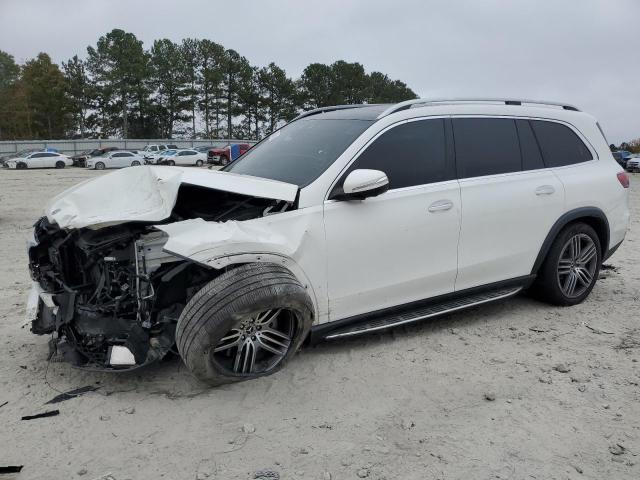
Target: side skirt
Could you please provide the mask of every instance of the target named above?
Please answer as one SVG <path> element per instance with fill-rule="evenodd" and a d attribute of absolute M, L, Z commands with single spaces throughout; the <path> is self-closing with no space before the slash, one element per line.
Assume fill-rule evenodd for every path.
<path fill-rule="evenodd" d="M 535 275 L 530 275 L 479 287 L 476 287 L 461 291 L 382 310 L 322 324 L 312 327 L 309 343 L 314 344 L 321 341 L 347 337 L 386 329 L 419 321 L 514 296 L 533 282 Z"/>

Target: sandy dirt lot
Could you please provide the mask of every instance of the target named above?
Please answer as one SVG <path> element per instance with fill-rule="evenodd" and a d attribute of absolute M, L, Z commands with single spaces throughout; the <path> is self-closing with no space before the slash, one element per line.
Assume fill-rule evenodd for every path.
<path fill-rule="evenodd" d="M 208 390 L 193 379 L 177 357 L 131 374 L 109 375 L 79 371 L 64 363 L 47 363 L 47 338 L 32 335 L 24 321 L 24 302 L 30 285 L 24 243 L 47 198 L 73 184 L 99 173 L 69 169 L 38 171 L 0 171 L 0 406 L 0 465 L 25 465 L 18 479 L 112 478 L 117 479 L 410 479 L 640 479 L 640 175 L 632 177 L 631 204 L 633 219 L 627 240 L 611 260 L 587 302 L 572 308 L 550 307 L 523 296 L 394 331 L 304 349 L 281 373 L 258 380 Z M 98 386 L 98 390 L 53 406 L 44 404 L 59 392 L 89 385 Z M 23 422 L 21 417 L 53 408 L 61 410 L 58 416 Z"/>

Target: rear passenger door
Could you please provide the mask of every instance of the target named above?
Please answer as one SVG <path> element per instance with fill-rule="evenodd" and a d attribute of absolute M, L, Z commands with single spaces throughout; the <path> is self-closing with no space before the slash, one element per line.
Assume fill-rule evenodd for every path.
<path fill-rule="evenodd" d="M 372 140 L 338 178 L 324 206 L 324 218 L 326 235 L 329 308 L 331 321 L 452 292 L 457 270 L 457 247 L 460 224 L 460 196 L 451 149 L 451 132 L 445 118 L 413 120 L 394 125 Z M 384 171 L 389 178 L 390 188 L 383 194 L 360 201 L 331 200 L 333 196 L 342 193 L 342 185 L 347 175 L 355 169 L 372 169 Z"/>
<path fill-rule="evenodd" d="M 453 117 L 452 122 L 455 140 L 456 162 L 461 191 L 462 216 L 458 258 L 458 276 L 456 282 L 456 291 L 478 286 L 529 275 L 544 239 L 554 223 L 564 212 L 564 191 L 563 186 L 551 169 L 546 169 L 540 149 L 530 122 L 526 119 L 480 117 Z"/>

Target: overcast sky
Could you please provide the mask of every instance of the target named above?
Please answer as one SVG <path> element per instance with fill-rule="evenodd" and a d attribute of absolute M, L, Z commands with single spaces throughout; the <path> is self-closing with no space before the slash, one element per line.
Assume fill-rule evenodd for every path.
<path fill-rule="evenodd" d="M 0 49 L 7 51 L 21 62 L 45 50 L 57 63 L 77 54 L 84 57 L 87 45 L 95 45 L 98 37 L 116 27 L 132 32 L 148 46 L 156 39 L 166 37 L 178 42 L 185 37 L 208 38 L 238 52 L 260 67 L 273 61 L 295 78 L 311 62 L 330 63 L 339 59 L 363 63 L 367 71 L 378 70 L 405 82 L 422 97 L 472 96 L 515 97 L 566 101 L 598 117 L 610 141 L 615 143 L 640 137 L 640 27 L 640 0 L 227 0 L 0 0 Z"/>

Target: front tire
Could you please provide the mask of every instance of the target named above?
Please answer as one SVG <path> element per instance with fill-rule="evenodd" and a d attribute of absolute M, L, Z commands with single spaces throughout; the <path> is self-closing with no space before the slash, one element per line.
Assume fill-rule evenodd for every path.
<path fill-rule="evenodd" d="M 312 303 L 305 289 L 291 272 L 280 265 L 253 263 L 240 266 L 225 273 L 210 282 L 190 299 L 178 320 L 176 331 L 177 348 L 185 364 L 197 379 L 212 385 L 217 385 L 251 379 L 271 374 L 280 369 L 299 348 L 310 330 L 313 314 Z"/>
<path fill-rule="evenodd" d="M 97 162 L 94 168 L 97 170 L 104 170 L 105 168 L 105 164 L 102 162 Z"/>
<path fill-rule="evenodd" d="M 599 237 L 592 227 L 584 223 L 578 222 L 565 227 L 557 237 L 552 245 L 540 271 L 534 287 L 539 298 L 552 304 L 563 306 L 569 306 L 579 304 L 589 295 L 595 284 L 599 274 L 602 258 L 602 251 Z"/>

